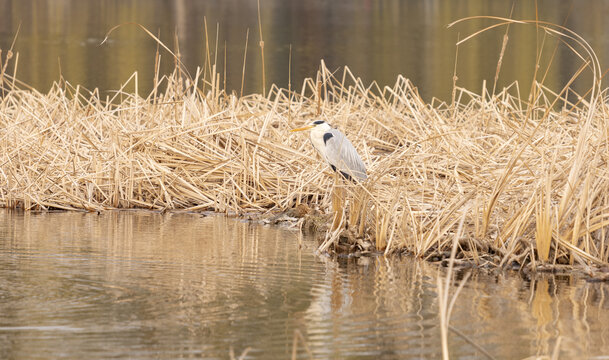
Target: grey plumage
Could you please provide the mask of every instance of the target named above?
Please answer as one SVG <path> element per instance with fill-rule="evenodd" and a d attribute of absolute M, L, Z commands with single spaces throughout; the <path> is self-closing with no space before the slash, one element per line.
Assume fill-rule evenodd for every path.
<path fill-rule="evenodd" d="M 346 136 L 336 129 L 331 129 L 324 134 L 324 141 L 327 133 L 333 135 L 325 141 L 326 150 L 324 155 L 329 164 L 347 178 L 354 177 L 361 181 L 367 179 L 366 169 L 364 164 L 359 155 L 352 144 Z"/>

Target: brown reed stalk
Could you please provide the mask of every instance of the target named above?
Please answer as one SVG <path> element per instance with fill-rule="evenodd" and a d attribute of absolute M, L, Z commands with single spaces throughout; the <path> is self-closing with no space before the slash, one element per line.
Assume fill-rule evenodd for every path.
<path fill-rule="evenodd" d="M 247 51 L 249 36 L 249 27 L 246 32 L 246 39 L 244 49 L 243 63 L 242 74 L 241 83 L 240 94 L 240 98 L 243 97 L 243 92 L 245 80 L 246 61 L 247 57 Z"/>
<path fill-rule="evenodd" d="M 263 97 L 266 97 L 266 79 L 265 64 L 264 47 L 264 43 L 262 29 L 261 19 L 260 0 L 258 0 L 257 3 L 257 9 L 259 29 L 259 35 L 260 39 L 259 44 L 261 52 L 261 59 L 262 81 L 262 93 Z"/>

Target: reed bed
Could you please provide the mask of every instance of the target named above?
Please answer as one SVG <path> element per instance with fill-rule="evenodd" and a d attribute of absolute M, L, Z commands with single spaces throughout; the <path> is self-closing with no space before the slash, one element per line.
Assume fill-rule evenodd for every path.
<path fill-rule="evenodd" d="M 211 211 L 240 215 L 259 214 L 268 216 L 304 207 L 301 222 L 314 223 L 323 236 L 321 251 L 408 253 L 431 260 L 447 260 L 460 223 L 460 229 L 455 263 L 540 270 L 578 267 L 590 272 L 607 269 L 609 257 L 609 146 L 608 109 L 602 92 L 579 96 L 568 89 L 555 92 L 535 82 L 529 98 L 523 96 L 517 83 L 495 94 L 478 94 L 456 86 L 452 103 L 423 101 L 410 81 L 400 76 L 392 88 L 365 84 L 347 69 L 332 73 L 322 64 L 316 78 L 307 79 L 296 92 L 274 87 L 265 95 L 240 96 L 224 92 L 217 77 L 199 73 L 192 80 L 177 70 L 172 75 L 159 78 L 153 91 L 146 97 L 120 90 L 109 97 L 59 80 L 48 93 L 41 93 L 22 84 L 6 71 L 10 57 L 5 56 L 0 82 L 0 207 L 30 210 L 82 210 L 133 209 Z M 335 178 L 310 145 L 307 135 L 289 133 L 290 129 L 316 119 L 324 119 L 347 134 L 367 164 L 369 179 L 363 184 L 350 184 Z M 137 83 L 137 73 L 128 82 Z"/>

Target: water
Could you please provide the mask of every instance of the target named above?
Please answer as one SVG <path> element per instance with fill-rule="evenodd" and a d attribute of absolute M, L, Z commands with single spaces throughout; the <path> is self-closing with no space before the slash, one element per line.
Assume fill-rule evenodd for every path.
<path fill-rule="evenodd" d="M 315 253 L 316 242 L 305 236 L 299 248 L 299 234 L 290 229 L 251 224 L 218 216 L 205 217 L 197 214 L 160 214 L 144 212 L 110 212 L 99 215 L 80 213 L 23 213 L 2 210 L 0 214 L 0 357 L 9 359 L 178 358 L 226 359 L 232 350 L 237 357 L 248 349 L 247 359 L 291 358 L 295 335 L 298 358 L 309 359 L 305 345 L 315 359 L 403 359 L 440 358 L 441 354 L 436 282 L 444 269 L 410 259 L 373 258 L 368 261 L 335 261 Z M 532 355 L 552 354 L 557 338 L 561 336 L 561 358 L 591 357 L 609 354 L 609 285 L 601 283 L 590 283 L 570 277 L 542 277 L 527 282 L 514 275 L 488 275 L 475 273 L 457 300 L 450 323 L 499 359 L 523 358 Z M 482 357 L 467 341 L 451 333 L 449 343 L 452 357 L 460 360 Z"/>
<path fill-rule="evenodd" d="M 505 30 L 504 26 L 479 36 L 460 47 L 457 59 L 455 42 L 493 23 L 489 21 L 472 21 L 447 30 L 448 23 L 464 17 L 482 15 L 509 17 L 514 3 L 513 18 L 542 20 L 565 25 L 580 34 L 596 51 L 603 65 L 609 57 L 609 42 L 606 34 L 605 15 L 609 9 L 609 0 L 544 0 L 534 1 L 440 0 L 306 0 L 260 0 L 262 31 L 265 47 L 265 67 L 267 90 L 272 82 L 286 88 L 291 77 L 292 86 L 300 90 L 303 78 L 315 76 L 322 58 L 332 71 L 346 65 L 367 83 L 377 81 L 381 86 L 392 85 L 400 74 L 412 80 L 427 101 L 434 97 L 450 100 L 453 84 L 453 72 L 457 63 L 457 84 L 480 94 L 484 79 L 491 92 Z M 209 36 L 210 61 L 217 64 L 227 90 L 240 93 L 246 36 L 249 28 L 244 93 L 262 92 L 262 72 L 257 4 L 256 0 L 0 0 L 0 47 L 6 55 L 21 24 L 14 49 L 20 52 L 18 78 L 45 92 L 60 75 L 73 84 L 80 84 L 90 89 L 98 88 L 105 94 L 120 87 L 137 70 L 140 94 L 148 94 L 153 85 L 155 42 L 136 25 L 125 25 L 112 33 L 107 43 L 99 46 L 105 34 L 116 25 L 134 22 L 143 25 L 174 50 L 176 34 L 183 62 L 193 75 L 197 66 L 203 67 L 206 61 L 205 17 Z M 533 26 L 512 25 L 497 87 L 501 88 L 518 79 L 524 97 L 527 93 L 534 75 L 537 50 L 544 43 L 538 79 L 545 75 L 545 84 L 555 91 L 560 90 L 584 62 L 563 46 L 556 47 L 558 40 L 538 34 Z M 161 70 L 164 75 L 173 69 L 174 62 L 168 53 L 162 52 Z M 586 71 L 574 86 L 582 94 L 592 86 Z M 289 68 L 290 46 L 292 50 L 291 73 Z M 131 81 L 126 91 L 134 91 Z"/>

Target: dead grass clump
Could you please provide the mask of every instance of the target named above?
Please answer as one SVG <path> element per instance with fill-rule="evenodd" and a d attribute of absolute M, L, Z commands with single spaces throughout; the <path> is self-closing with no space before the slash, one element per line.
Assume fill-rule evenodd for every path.
<path fill-rule="evenodd" d="M 111 98 L 102 98 L 99 93 L 59 81 L 46 95 L 25 87 L 8 74 L 4 63 L 0 84 L 3 96 L 0 102 L 0 207 L 36 209 L 98 210 L 127 208 L 205 210 L 238 214 L 286 210 L 303 203 L 322 215 L 337 210 L 332 189 L 341 188 L 343 213 L 327 220 L 328 234 L 321 249 L 333 249 L 346 226 L 357 249 L 372 246 L 386 253 L 405 251 L 427 258 L 449 255 L 458 224 L 463 219 L 456 260 L 501 266 L 536 266 L 540 264 L 573 264 L 590 268 L 608 263 L 609 197 L 609 137 L 607 105 L 597 89 L 586 97 L 552 91 L 535 82 L 530 100 L 524 99 L 516 83 L 496 94 L 477 94 L 456 87 L 453 104 L 423 101 L 410 81 L 400 76 L 393 87 L 366 86 L 347 69 L 335 75 L 322 65 L 316 79 L 306 80 L 299 92 L 272 87 L 266 96 L 258 94 L 241 97 L 223 92 L 218 81 L 207 82 L 203 92 L 199 87 L 201 73 L 192 80 L 174 74 L 158 80 L 167 90 L 154 90 L 147 98 L 119 91 Z M 288 133 L 292 128 L 320 117 L 347 133 L 367 165 L 370 178 L 365 184 L 336 183 L 326 165 L 317 157 L 306 136 Z"/>

